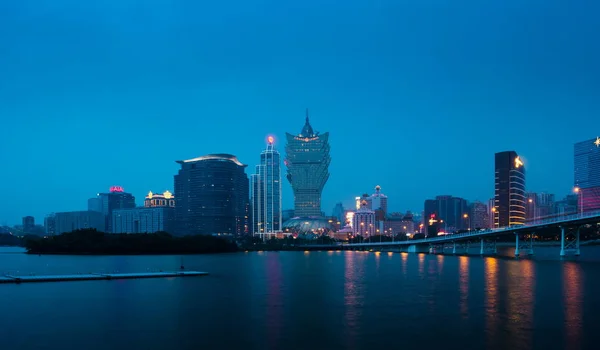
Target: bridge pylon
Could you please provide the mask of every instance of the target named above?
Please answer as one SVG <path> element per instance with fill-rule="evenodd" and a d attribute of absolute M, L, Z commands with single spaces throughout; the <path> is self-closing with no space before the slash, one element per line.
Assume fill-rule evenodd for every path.
<path fill-rule="evenodd" d="M 531 232 L 528 236 L 524 234 L 523 240 L 520 240 L 520 236 L 519 233 L 515 233 L 515 253 L 514 253 L 516 258 L 520 257 L 521 254 L 532 255 L 534 254 L 533 249 L 533 242 L 534 232 Z"/>
<path fill-rule="evenodd" d="M 482 237 L 480 240 L 480 255 L 490 255 L 497 254 L 496 240 L 497 239 L 493 238 L 490 240 L 486 240 Z"/>
<path fill-rule="evenodd" d="M 580 256 L 580 226 L 577 227 L 574 233 L 564 226 L 560 226 L 561 232 L 561 245 L 560 256 L 563 257 L 567 255 L 571 255 Z"/>
<path fill-rule="evenodd" d="M 453 241 L 452 244 L 452 254 L 456 255 L 461 253 L 458 251 L 462 251 L 463 254 L 468 254 L 469 244 L 469 242 L 468 241 L 464 241 L 460 242 Z"/>

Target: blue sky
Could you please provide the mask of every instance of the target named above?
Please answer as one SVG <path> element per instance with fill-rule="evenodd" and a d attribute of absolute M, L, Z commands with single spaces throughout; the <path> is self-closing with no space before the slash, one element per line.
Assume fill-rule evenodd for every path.
<path fill-rule="evenodd" d="M 285 132 L 297 133 L 302 129 L 305 107 L 310 108 L 314 129 L 331 132 L 331 176 L 323 194 L 323 208 L 328 214 L 338 200 L 350 205 L 352 198 L 379 185 L 390 198 L 390 209 L 421 211 L 425 199 L 444 193 L 475 200 L 486 200 L 493 195 L 493 154 L 498 151 L 515 150 L 526 160 L 528 189 L 566 195 L 573 186 L 573 143 L 600 136 L 600 92 L 599 3 L 591 1 L 504 0 L 500 1 L 340 1 L 318 0 L 294 1 L 179 1 L 175 0 L 39 1 L 1 1 L 0 6 L 0 187 L 4 197 L 0 206 L 0 223 L 18 224 L 24 215 L 34 215 L 39 222 L 48 212 L 86 209 L 86 199 L 117 184 L 141 200 L 148 191 L 172 190 L 177 160 L 218 152 L 235 154 L 253 170 L 268 134 L 283 140 Z M 284 182 L 284 208 L 292 208 L 293 200 L 290 185 Z"/>

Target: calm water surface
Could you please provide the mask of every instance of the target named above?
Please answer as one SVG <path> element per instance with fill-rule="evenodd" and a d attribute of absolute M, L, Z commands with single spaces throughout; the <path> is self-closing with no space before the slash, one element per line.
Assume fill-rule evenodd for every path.
<path fill-rule="evenodd" d="M 430 349 L 600 349 L 600 247 L 585 247 L 580 261 L 559 261 L 553 248 L 537 249 L 535 260 L 431 255 L 348 252 L 275 252 L 190 256 L 184 258 L 186 268 L 211 272 L 207 277 L 0 285 L 0 349 L 287 349 Z M 14 253 L 14 249 L 0 247 L 0 272 L 40 274 L 113 271 L 130 272 L 152 269 L 176 270 L 181 263 L 180 256 L 114 256 L 110 257 L 36 256 Z"/>

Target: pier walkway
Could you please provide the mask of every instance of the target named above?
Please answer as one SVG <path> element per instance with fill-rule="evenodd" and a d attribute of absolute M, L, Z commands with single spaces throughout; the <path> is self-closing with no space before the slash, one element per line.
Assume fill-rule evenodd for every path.
<path fill-rule="evenodd" d="M 23 275 L 19 276 L 9 275 L 0 275 L 0 284 L 7 283 L 47 282 L 76 281 L 110 280 L 115 279 L 128 279 L 151 278 L 182 277 L 203 276 L 208 275 L 208 272 L 191 271 L 176 271 L 172 272 L 154 272 L 132 273 L 116 273 L 102 274 L 98 273 L 61 275 Z"/>

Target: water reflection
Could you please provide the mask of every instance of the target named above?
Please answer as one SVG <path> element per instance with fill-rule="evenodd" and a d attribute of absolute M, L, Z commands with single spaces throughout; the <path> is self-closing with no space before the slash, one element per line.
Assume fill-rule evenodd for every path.
<path fill-rule="evenodd" d="M 535 291 L 535 272 L 533 262 L 530 260 L 511 261 L 508 266 L 506 286 L 507 322 L 506 327 L 512 336 L 507 339 L 508 347 L 513 348 L 517 347 L 526 348 L 531 348 L 532 344 L 531 332 L 528 331 L 533 328 L 533 310 Z"/>
<path fill-rule="evenodd" d="M 469 258 L 465 256 L 459 256 L 459 280 L 460 302 L 460 311 L 463 318 L 468 318 L 468 308 L 469 274 Z"/>
<path fill-rule="evenodd" d="M 583 283 L 581 275 L 581 267 L 578 263 L 568 262 L 563 265 L 563 286 L 565 309 L 566 342 L 565 347 L 567 349 L 581 349 L 580 341 L 582 330 L 582 325 L 583 321 L 582 314 Z"/>
<path fill-rule="evenodd" d="M 487 257 L 484 262 L 485 266 L 485 308 L 486 312 L 485 317 L 485 328 L 487 336 L 488 348 L 493 348 L 497 347 L 497 341 L 496 337 L 498 318 L 498 266 L 496 258 Z"/>
<path fill-rule="evenodd" d="M 437 264 L 438 274 L 441 275 L 443 270 L 444 260 L 444 255 L 438 255 L 437 258 Z"/>
<path fill-rule="evenodd" d="M 278 254 L 268 254 L 266 262 L 267 284 L 266 312 L 269 326 L 267 330 L 267 338 L 270 346 L 268 347 L 274 349 L 279 348 L 278 342 L 283 326 L 282 321 L 283 307 L 282 294 L 281 290 L 283 285 L 280 257 Z"/>
<path fill-rule="evenodd" d="M 346 252 L 344 257 L 345 265 L 344 278 L 345 276 L 344 287 L 345 325 L 347 348 L 356 348 L 357 337 L 360 332 L 360 319 L 362 315 L 362 311 L 364 302 L 364 289 L 363 285 L 364 271 L 365 255 L 353 252 Z"/>
<path fill-rule="evenodd" d="M 418 257 L 418 268 L 419 274 L 422 278 L 424 272 L 424 268 L 425 254 L 419 254 Z"/>
<path fill-rule="evenodd" d="M 405 277 L 407 277 L 408 253 L 403 252 L 401 253 L 402 263 L 402 272 Z"/>

